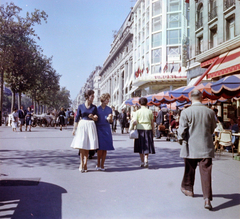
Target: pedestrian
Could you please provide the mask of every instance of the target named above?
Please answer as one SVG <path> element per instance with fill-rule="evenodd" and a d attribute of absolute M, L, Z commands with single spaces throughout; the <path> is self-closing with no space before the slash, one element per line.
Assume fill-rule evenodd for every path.
<path fill-rule="evenodd" d="M 114 106 L 111 107 L 112 109 L 113 120 L 112 125 L 112 131 L 115 132 L 116 132 L 117 126 L 117 121 L 119 116 L 119 112 L 116 110 Z"/>
<path fill-rule="evenodd" d="M 22 105 L 18 111 L 18 117 L 20 121 L 20 130 L 22 133 L 22 126 L 24 126 L 25 122 L 25 110 L 24 112 L 23 107 Z"/>
<path fill-rule="evenodd" d="M 87 162 L 89 151 L 90 150 L 94 150 L 98 149 L 98 139 L 96 127 L 95 122 L 98 118 L 97 113 L 97 108 L 96 106 L 92 104 L 94 99 L 94 91 L 92 90 L 88 90 L 85 94 L 85 99 L 86 99 L 85 103 L 79 105 L 76 117 L 72 134 L 75 136 L 72 142 L 71 147 L 77 149 L 79 149 L 80 155 L 80 164 L 79 171 L 83 172 L 87 172 Z"/>
<path fill-rule="evenodd" d="M 136 104 L 135 107 L 134 105 L 131 113 L 131 117 L 130 115 L 131 119 L 134 117 L 134 113 L 138 110 L 138 106 Z"/>
<path fill-rule="evenodd" d="M 214 156 L 214 147 L 212 135 L 216 126 L 216 122 L 215 115 L 214 111 L 205 106 L 201 103 L 202 99 L 202 93 L 198 90 L 193 90 L 191 93 L 191 97 L 192 105 L 186 109 L 184 109 L 181 113 L 179 124 L 178 134 L 179 142 L 182 146 L 180 154 L 180 157 L 184 158 L 185 168 L 184 174 L 181 186 L 181 191 L 187 196 L 194 197 L 194 189 L 195 171 L 198 163 L 200 172 L 203 195 L 204 201 L 204 207 L 209 210 L 212 209 L 211 200 L 212 202 L 212 186 L 211 181 L 212 163 L 212 159 Z"/>
<path fill-rule="evenodd" d="M 161 111 L 161 106 L 158 106 L 158 113 L 156 119 L 157 128 L 156 133 L 156 138 L 159 139 L 160 139 L 162 134 L 163 134 L 161 130 L 164 130 L 159 127 L 163 127 L 164 123 L 164 115 L 162 109 Z"/>
<path fill-rule="evenodd" d="M 121 127 L 121 133 L 123 134 L 124 133 L 124 129 L 126 125 L 127 121 L 127 116 L 125 112 L 125 109 L 122 109 L 122 111 L 119 115 L 119 120 Z"/>
<path fill-rule="evenodd" d="M 54 121 L 54 125 L 55 129 L 56 129 L 58 117 L 58 113 L 56 107 L 52 112 L 53 119 Z"/>
<path fill-rule="evenodd" d="M 32 123 L 31 119 L 32 115 L 31 109 L 32 108 L 28 107 L 26 113 L 25 119 L 26 123 L 26 127 L 25 131 L 27 131 L 29 125 L 29 132 L 31 132 L 31 121 Z"/>
<path fill-rule="evenodd" d="M 127 134 L 129 129 L 130 124 L 131 116 L 130 118 L 130 113 L 131 112 L 127 111 L 126 116 L 126 120 L 125 129 Z"/>
<path fill-rule="evenodd" d="M 97 158 L 98 160 L 96 168 L 98 170 L 105 171 L 105 169 L 104 165 L 108 149 L 109 150 L 114 150 L 113 143 L 112 134 L 111 130 L 110 125 L 113 119 L 112 113 L 112 109 L 106 105 L 109 103 L 110 95 L 107 93 L 101 95 L 100 99 L 101 103 L 101 105 L 97 107 L 97 111 L 98 121 L 96 122 L 97 132 L 98 136 L 99 148 L 97 152 Z"/>
<path fill-rule="evenodd" d="M 68 109 L 67 108 L 66 115 L 66 128 L 68 124 L 69 126 L 70 117 L 70 113 L 72 112 Z"/>
<path fill-rule="evenodd" d="M 138 135 L 139 135 L 138 139 L 135 139 L 134 144 L 134 153 L 139 153 L 141 162 L 140 166 L 143 167 L 148 167 L 148 155 L 151 154 L 155 154 L 155 149 L 154 144 L 153 137 L 155 133 L 155 130 L 153 118 L 153 114 L 151 110 L 147 108 L 147 98 L 143 97 L 139 99 L 139 103 L 141 106 L 141 108 L 135 112 L 133 120 L 133 124 L 135 124 L 138 131 Z"/>
<path fill-rule="evenodd" d="M 13 131 L 17 131 L 17 127 L 18 121 L 19 117 L 18 119 L 19 114 L 20 113 L 18 113 L 16 108 L 14 108 L 12 114 L 9 116 L 11 116 L 12 124 L 11 122 L 12 128 Z"/>
<path fill-rule="evenodd" d="M 62 130 L 62 128 L 65 124 L 65 117 L 66 115 L 63 106 L 60 110 L 60 112 L 58 114 L 60 129 L 61 132 Z"/>

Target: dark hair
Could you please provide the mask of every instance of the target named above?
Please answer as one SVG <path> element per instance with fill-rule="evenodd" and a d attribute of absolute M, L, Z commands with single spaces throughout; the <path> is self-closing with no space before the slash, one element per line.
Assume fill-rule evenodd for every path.
<path fill-rule="evenodd" d="M 139 100 L 139 104 L 145 106 L 146 106 L 148 101 L 147 102 L 147 98 L 143 97 L 142 96 Z"/>
<path fill-rule="evenodd" d="M 216 114 L 218 113 L 218 110 L 219 109 L 215 108 L 213 109 Z"/>
<path fill-rule="evenodd" d="M 88 96 L 90 96 L 95 93 L 94 92 L 93 90 L 89 90 L 87 91 L 86 91 L 84 95 L 86 100 L 90 97 Z"/>

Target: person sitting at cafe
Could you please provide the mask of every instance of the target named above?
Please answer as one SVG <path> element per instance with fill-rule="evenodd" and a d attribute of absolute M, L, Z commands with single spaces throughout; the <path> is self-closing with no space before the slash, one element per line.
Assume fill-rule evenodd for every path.
<path fill-rule="evenodd" d="M 232 132 L 233 133 L 238 133 L 239 131 L 238 122 L 237 124 L 237 119 L 235 118 L 231 118 L 229 119 L 230 123 L 230 127 L 229 128 Z M 237 136 L 233 135 L 232 136 L 232 144 L 234 145 L 236 144 Z M 226 151 L 231 151 L 231 146 L 227 146 L 226 149 Z"/>

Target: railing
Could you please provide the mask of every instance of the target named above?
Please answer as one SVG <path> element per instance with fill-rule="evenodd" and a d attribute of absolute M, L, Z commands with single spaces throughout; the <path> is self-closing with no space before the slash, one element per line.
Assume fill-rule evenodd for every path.
<path fill-rule="evenodd" d="M 213 8 L 212 9 L 209 13 L 209 18 L 208 19 L 209 21 L 215 18 L 216 16 L 217 18 L 217 7 Z"/>
<path fill-rule="evenodd" d="M 235 5 L 235 0 L 224 0 L 224 10 L 226 10 L 232 6 Z"/>
<path fill-rule="evenodd" d="M 200 19 L 196 22 L 196 29 L 198 29 L 203 26 L 203 21 L 204 20 Z"/>

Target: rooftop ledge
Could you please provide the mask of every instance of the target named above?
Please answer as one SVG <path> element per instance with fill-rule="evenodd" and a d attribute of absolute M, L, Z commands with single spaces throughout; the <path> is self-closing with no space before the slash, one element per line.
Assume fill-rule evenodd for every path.
<path fill-rule="evenodd" d="M 219 56 L 219 55 L 234 49 L 240 46 L 240 35 L 239 35 L 234 38 L 230 40 L 224 42 L 215 47 L 208 50 L 196 56 L 196 62 L 202 62 L 214 57 Z"/>

